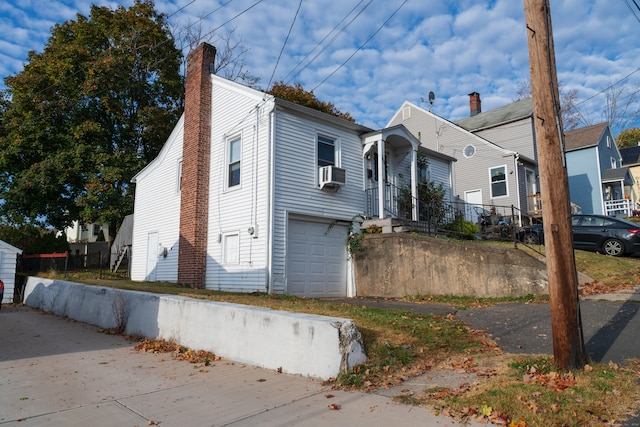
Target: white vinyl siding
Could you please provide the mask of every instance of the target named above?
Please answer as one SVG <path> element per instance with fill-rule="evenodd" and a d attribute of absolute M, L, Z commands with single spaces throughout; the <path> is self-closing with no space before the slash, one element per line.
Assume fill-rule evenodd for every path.
<path fill-rule="evenodd" d="M 274 234 L 272 264 L 273 292 L 281 293 L 286 291 L 286 235 L 287 219 L 289 214 L 301 214 L 320 219 L 350 221 L 365 211 L 363 185 L 362 143 L 358 134 L 348 129 L 321 122 L 280 109 L 277 109 L 275 121 L 275 134 L 274 193 L 273 230 Z M 320 190 L 316 185 L 317 179 L 316 141 L 317 135 L 330 135 L 340 142 L 340 167 L 346 169 L 347 183 L 334 192 Z"/>
<path fill-rule="evenodd" d="M 17 261 L 17 255 L 21 253 L 21 250 L 10 245 L 5 242 L 0 240 L 0 280 L 2 280 L 4 284 L 4 294 L 1 302 L 3 303 L 20 302 L 18 301 L 13 301 L 13 297 L 14 293 Z"/>
<path fill-rule="evenodd" d="M 257 92 L 213 75 L 213 94 L 211 140 L 211 153 L 209 195 L 206 289 L 240 292 L 268 292 L 267 267 L 268 230 L 269 166 L 270 102 L 263 102 Z M 230 171 L 234 162 L 240 162 L 240 185 L 228 187 Z M 235 147 L 240 149 L 233 154 L 230 141 L 241 141 Z M 257 229 L 258 233 L 250 234 L 250 228 Z"/>
<path fill-rule="evenodd" d="M 158 233 L 158 246 L 167 249 L 167 257 L 158 257 L 155 273 L 155 281 L 177 282 L 178 247 L 179 233 L 180 203 L 180 192 L 176 192 L 176 186 L 171 184 L 180 174 L 182 154 L 183 128 L 184 119 L 181 118 L 159 154 L 151 163 L 136 176 L 133 235 L 134 247 L 132 251 L 131 268 L 131 280 L 141 281 L 147 279 L 148 244 L 148 237 L 150 233 Z"/>

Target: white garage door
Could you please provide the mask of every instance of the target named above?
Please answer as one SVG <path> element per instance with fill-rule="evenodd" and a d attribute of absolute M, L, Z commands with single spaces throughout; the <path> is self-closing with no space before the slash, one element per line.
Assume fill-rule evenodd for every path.
<path fill-rule="evenodd" d="M 287 262 L 287 294 L 311 297 L 343 297 L 347 295 L 347 261 L 346 242 L 348 234 L 348 226 L 333 224 L 295 219 L 290 219 L 288 229 Z"/>

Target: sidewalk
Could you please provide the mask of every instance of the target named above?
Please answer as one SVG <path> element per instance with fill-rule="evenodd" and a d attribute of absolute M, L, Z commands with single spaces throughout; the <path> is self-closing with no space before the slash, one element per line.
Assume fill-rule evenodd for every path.
<path fill-rule="evenodd" d="M 386 395 L 336 391 L 312 379 L 288 375 L 222 360 L 208 366 L 196 365 L 172 359 L 170 355 L 143 353 L 134 350 L 134 344 L 121 337 L 100 333 L 92 326 L 46 314 L 24 307 L 3 307 L 0 313 L 0 374 L 0 426 L 144 426 L 148 425 L 175 426 L 385 426 L 461 426 L 450 418 L 435 415 L 428 409 L 394 403 L 391 398 L 393 391 L 386 391 Z"/>

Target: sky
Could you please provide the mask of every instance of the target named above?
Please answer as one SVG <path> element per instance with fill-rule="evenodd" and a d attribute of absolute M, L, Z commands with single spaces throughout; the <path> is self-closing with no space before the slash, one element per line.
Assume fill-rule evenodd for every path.
<path fill-rule="evenodd" d="M 480 92 L 483 111 L 507 105 L 517 98 L 518 87 L 529 78 L 529 61 L 523 1 L 514 0 L 155 0 L 156 9 L 168 15 L 173 34 L 178 35 L 188 25 L 197 23 L 205 34 L 217 29 L 218 33 L 233 30 L 233 38 L 250 48 L 244 58 L 248 71 L 259 78 L 258 88 L 266 89 L 270 82 L 300 83 L 322 100 L 333 103 L 339 110 L 348 112 L 361 124 L 377 129 L 385 126 L 404 101 L 410 101 L 452 121 L 469 116 L 469 92 Z M 550 4 L 558 79 L 564 90 L 577 90 L 579 108 L 585 124 L 602 123 L 607 87 L 623 88 L 630 94 L 640 89 L 640 11 L 635 0 L 552 0 Z M 88 16 L 91 4 L 115 8 L 119 6 L 129 7 L 134 0 L 3 0 L 0 5 L 0 78 L 21 72 L 29 51 L 43 52 L 53 25 L 77 18 L 77 14 Z M 436 95 L 432 106 L 428 101 L 430 91 Z"/>

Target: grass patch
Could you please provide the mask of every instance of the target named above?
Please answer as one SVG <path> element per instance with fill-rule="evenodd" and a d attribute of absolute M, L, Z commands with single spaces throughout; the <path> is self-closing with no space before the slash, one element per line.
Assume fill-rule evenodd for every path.
<path fill-rule="evenodd" d="M 548 356 L 522 356 L 505 355 L 506 369 L 484 382 L 476 384 L 462 391 L 453 390 L 437 391 L 425 390 L 423 403 L 458 419 L 472 419 L 483 422 L 489 421 L 499 425 L 520 426 L 618 426 L 621 419 L 633 414 L 638 406 L 640 391 L 636 361 L 627 368 L 621 368 L 614 364 L 605 365 L 599 364 L 587 365 L 582 371 L 560 372 L 554 368 L 552 358 Z"/>
<path fill-rule="evenodd" d="M 578 250 L 574 250 L 576 266 L 577 271 L 581 272 L 594 280 L 593 284 L 587 287 L 587 293 L 605 293 L 614 291 L 620 289 L 636 286 L 640 283 L 640 258 L 636 257 L 613 257 L 593 252 Z M 541 245 L 533 248 L 540 253 L 540 254 L 520 243 L 517 248 L 537 258 L 545 255 L 545 247 Z M 478 241 L 482 244 L 498 245 L 505 247 L 513 247 L 513 242 L 504 242 Z"/>

